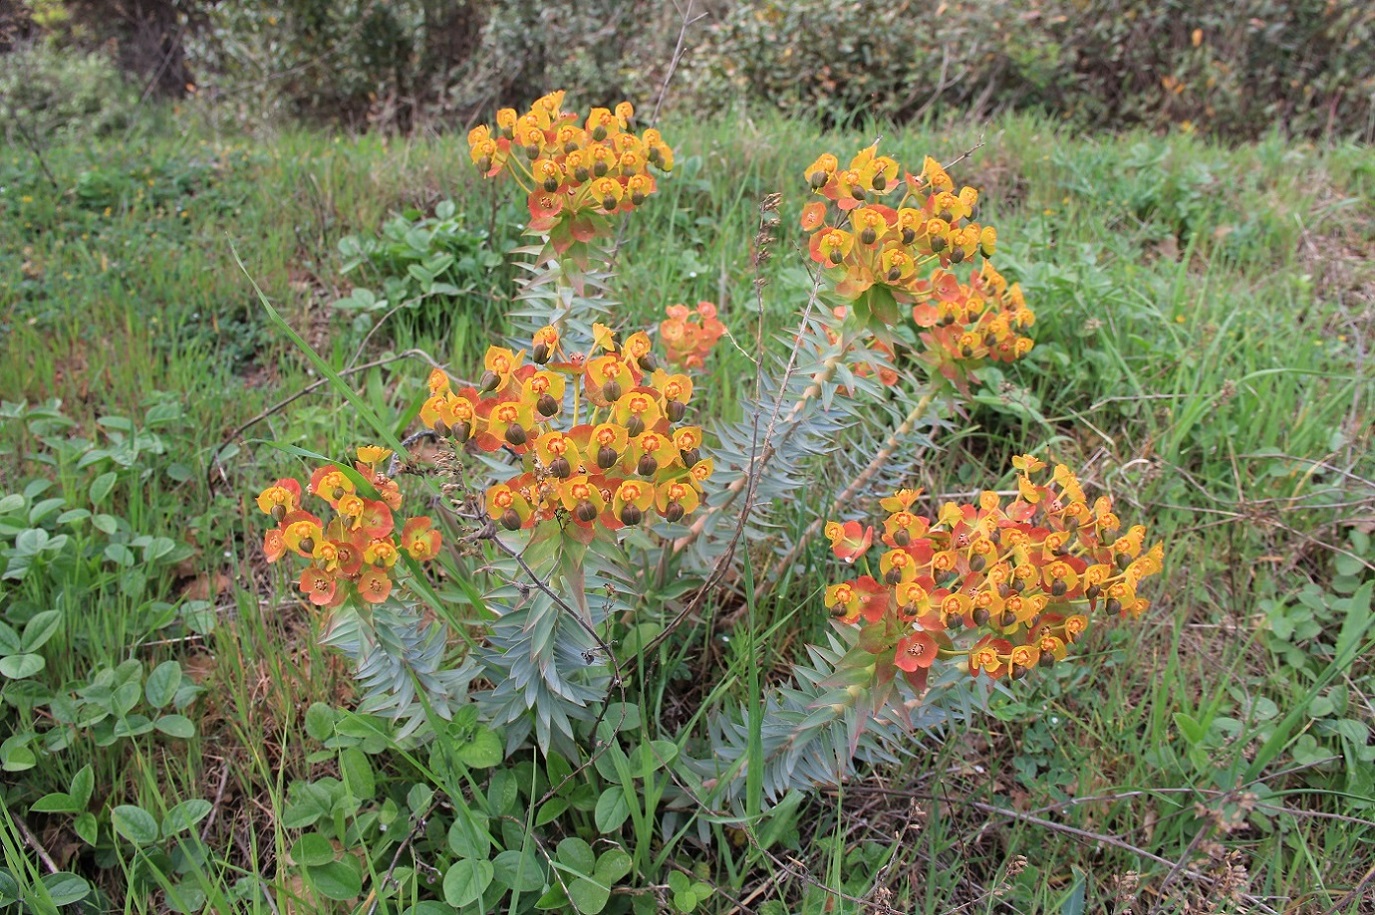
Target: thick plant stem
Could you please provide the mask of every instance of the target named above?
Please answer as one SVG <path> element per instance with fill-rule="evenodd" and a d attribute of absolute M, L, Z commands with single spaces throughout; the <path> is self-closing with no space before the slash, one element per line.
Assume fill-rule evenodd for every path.
<path fill-rule="evenodd" d="M 906 437 L 912 433 L 935 399 L 936 391 L 932 390 L 919 399 L 903 420 L 893 431 L 871 461 L 833 502 L 827 513 L 818 516 L 806 529 L 786 555 L 776 562 L 767 578 L 761 584 L 760 597 L 769 593 L 795 561 L 811 540 L 822 529 L 828 517 L 834 517 L 858 494 L 863 491 L 869 482 L 892 456 Z"/>
<path fill-rule="evenodd" d="M 812 381 L 781 421 L 771 422 L 760 450 L 750 463 L 725 489 L 717 501 L 698 517 L 687 533 L 674 541 L 672 549 L 675 554 L 689 547 L 699 539 L 711 517 L 729 507 L 746 488 L 753 477 L 798 427 L 797 420 L 804 409 L 821 394 L 824 386 L 833 379 L 849 347 L 843 344 L 823 361 L 822 368 L 813 375 Z M 772 429 L 782 427 L 776 440 L 772 436 Z"/>

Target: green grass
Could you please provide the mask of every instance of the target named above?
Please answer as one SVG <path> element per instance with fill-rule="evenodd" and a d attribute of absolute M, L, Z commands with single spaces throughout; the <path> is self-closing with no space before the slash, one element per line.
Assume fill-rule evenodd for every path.
<path fill-rule="evenodd" d="M 737 341 L 748 349 L 755 328 L 750 253 L 762 194 L 785 193 L 765 296 L 769 334 L 788 329 L 806 298 L 797 219 L 801 170 L 823 149 L 844 150 L 881 132 L 889 155 L 951 159 L 981 143 L 954 177 L 984 189 L 982 218 L 999 226 L 1002 269 L 1023 283 L 1038 316 L 1032 357 L 994 377 L 966 425 L 945 436 L 911 476 L 937 494 L 1007 483 L 1010 455 L 1049 449 L 1167 543 L 1167 570 L 1150 589 L 1155 607 L 1140 623 L 1094 632 L 1084 662 L 1055 668 L 943 739 L 914 741 L 902 765 L 807 802 L 795 845 L 737 854 L 733 827 L 715 824 L 716 858 L 705 858 L 678 835 L 675 856 L 720 889 L 707 910 L 779 900 L 787 911 L 830 911 L 812 882 L 910 912 L 1173 911 L 1212 898 L 1224 912 L 1249 910 L 1207 882 L 1246 874 L 1243 891 L 1279 911 L 1364 912 L 1374 831 L 1368 760 L 1375 688 L 1369 653 L 1337 665 L 1341 632 L 1375 560 L 1368 538 L 1375 501 L 1370 350 L 1375 334 L 1375 154 L 1359 146 L 1317 148 L 1276 139 L 1228 149 L 1184 135 L 1075 136 L 1036 120 L 1008 118 L 990 123 L 824 135 L 799 122 L 665 123 L 680 169 L 627 228 L 617 289 L 628 325 L 656 322 L 669 303 L 714 299 Z M 172 128 L 46 150 L 56 191 L 24 148 L 0 149 L 0 400 L 56 405 L 53 416 L 8 408 L 0 436 L 0 495 L 45 478 L 68 508 L 93 507 L 122 522 L 114 535 L 66 521 L 79 561 L 41 564 L 21 583 L 0 582 L 0 615 L 18 627 L 39 610 L 63 610 L 64 627 L 42 648 L 48 687 L 84 685 L 99 668 L 177 659 L 204 691 L 187 706 L 199 736 L 183 743 L 145 734 L 101 746 L 84 731 L 41 766 L 6 775 L 0 848 L 12 873 L 43 874 L 34 845 L 100 886 L 116 908 L 153 912 L 161 903 L 129 886 L 195 885 L 222 911 L 234 904 L 269 912 L 302 890 L 283 860 L 297 835 L 281 823 L 292 783 L 338 772 L 304 727 L 311 704 L 348 705 L 354 692 L 344 663 L 319 646 L 318 625 L 251 556 L 262 529 L 246 495 L 301 464 L 257 443 L 265 438 L 333 455 L 370 436 L 325 385 L 275 412 L 269 408 L 315 380 L 309 363 L 269 325 L 233 252 L 290 323 L 337 370 L 354 355 L 362 335 L 328 307 L 356 278 L 340 274 L 339 238 L 373 234 L 393 212 L 453 198 L 475 228 L 498 228 L 515 214 L 474 181 L 461 138 L 415 141 L 339 138 L 294 129 L 262 138 L 223 137 L 186 122 Z M 656 680 L 634 686 L 648 720 L 690 721 L 684 700 L 751 701 L 824 626 L 818 591 L 836 569 L 819 547 L 806 555 L 788 590 L 748 606 L 748 631 L 714 630 L 727 601 L 670 645 Z M 27 812 L 40 795 L 63 790 L 88 762 L 95 769 L 96 811 L 132 803 L 160 816 L 187 797 L 215 801 L 203 861 L 130 857 L 127 844 L 92 853 L 74 838 L 71 815 Z M 413 345 L 467 375 L 496 327 L 426 330 L 376 334 L 362 360 Z M 363 402 L 383 416 L 402 416 L 421 388 L 428 366 L 413 358 L 350 375 Z M 732 416 L 738 387 L 710 382 L 753 376 L 747 356 L 723 343 L 703 392 L 708 414 Z M 667 873 L 652 819 L 633 820 L 637 865 Z M 0 712 L 0 740 L 35 723 L 11 684 Z M 136 456 L 117 452 L 113 415 L 155 434 Z M 411 764 L 395 753 L 373 761 L 400 779 Z M 256 418 L 219 462 L 211 461 L 228 435 Z M 108 559 L 112 542 L 129 543 L 130 565 Z M 104 472 L 116 480 L 99 500 L 90 486 Z M 798 504 L 799 527 L 824 505 Z M 132 543 L 140 534 L 171 541 L 163 548 Z M 327 908 L 317 895 L 292 910 Z"/>

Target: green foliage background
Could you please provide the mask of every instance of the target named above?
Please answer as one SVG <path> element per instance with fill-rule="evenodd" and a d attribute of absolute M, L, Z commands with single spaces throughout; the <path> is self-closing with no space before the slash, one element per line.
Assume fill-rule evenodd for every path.
<path fill-rule="evenodd" d="M 682 48 L 683 75 L 670 102 L 692 112 L 732 107 L 771 108 L 833 124 L 865 116 L 901 122 L 949 110 L 1034 110 L 1090 127 L 1186 125 L 1232 139 L 1254 138 L 1275 127 L 1290 135 L 1375 137 L 1375 7 L 1358 0 L 1004 0 L 994 3 L 917 0 L 881 4 L 834 0 L 707 1 L 682 7 L 698 17 Z M 108 0 L 23 0 L 28 30 L 64 43 L 111 51 L 139 85 L 178 95 L 189 84 L 256 120 L 266 111 L 396 130 L 461 123 L 500 104 L 521 105 L 555 86 L 573 87 L 575 104 L 653 99 L 676 46 L 681 18 L 674 4 L 640 0 L 588 0 L 572 5 L 525 0 Z"/>

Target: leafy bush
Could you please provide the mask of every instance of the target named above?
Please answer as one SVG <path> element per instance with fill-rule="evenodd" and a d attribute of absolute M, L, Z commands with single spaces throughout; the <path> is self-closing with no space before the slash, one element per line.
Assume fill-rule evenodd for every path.
<path fill-rule="evenodd" d="M 0 55 L 0 129 L 8 142 L 27 134 L 34 140 L 58 133 L 86 133 L 99 135 L 125 126 L 137 101 L 134 91 L 124 80 L 116 65 L 105 54 L 59 50 L 47 44 L 39 43 Z"/>
<path fill-rule="evenodd" d="M 595 0 L 574 6 L 552 6 L 528 0 L 488 0 L 459 4 L 430 0 L 284 0 L 247 0 L 210 9 L 208 26 L 192 41 L 193 54 L 208 70 L 202 81 L 216 93 L 241 102 L 252 117 L 264 108 L 282 107 L 291 114 L 405 131 L 419 124 L 466 116 L 491 102 L 528 102 L 547 85 L 569 82 L 590 87 L 587 94 L 594 102 L 645 93 L 651 78 L 671 52 L 667 16 L 677 22 L 673 10 L 639 0 Z"/>
<path fill-rule="evenodd" d="M 1370 137 L 1375 129 L 1375 10 L 1367 5 L 1316 0 L 1247 0 L 1241 3 L 1126 0 L 1020 0 L 999 4 L 920 4 L 875 8 L 842 0 L 767 0 L 736 6 L 713 24 L 691 61 L 694 104 L 714 108 L 743 99 L 835 121 L 863 115 L 900 120 L 941 107 L 968 108 L 1038 107 L 1091 124 L 1111 126 L 1184 124 L 1236 137 L 1254 137 L 1277 125 L 1296 134 L 1348 133 Z"/>
<path fill-rule="evenodd" d="M 385 223 L 381 238 L 347 235 L 337 245 L 344 260 L 341 273 L 356 273 L 370 286 L 357 285 L 348 296 L 334 302 L 334 308 L 353 314 L 353 328 L 364 333 L 393 312 L 402 321 L 404 333 L 410 336 L 454 337 L 461 343 L 472 329 L 499 330 L 503 315 L 497 305 L 505 286 L 497 269 L 504 263 L 501 254 L 486 247 L 488 239 L 486 230 L 469 227 L 450 199 L 437 204 L 433 218 L 409 209 Z"/>

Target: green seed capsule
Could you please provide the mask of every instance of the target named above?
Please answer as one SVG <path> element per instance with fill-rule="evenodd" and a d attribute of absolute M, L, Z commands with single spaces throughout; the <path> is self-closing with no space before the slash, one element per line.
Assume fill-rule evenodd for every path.
<path fill-rule="evenodd" d="M 471 424 L 465 421 L 457 424 L 450 428 L 450 432 L 453 439 L 460 444 L 466 443 L 471 437 Z"/>
<path fill-rule="evenodd" d="M 284 505 L 280 504 L 275 504 L 270 511 L 270 515 L 275 522 L 280 523 L 284 518 L 286 514 L 286 509 Z"/>
<path fill-rule="evenodd" d="M 613 380 L 604 383 L 602 387 L 602 394 L 605 400 L 613 403 L 619 400 L 622 395 L 622 390 L 621 385 L 617 382 Z"/>
<path fill-rule="evenodd" d="M 315 544 L 313 538 L 309 537 L 304 537 L 299 542 L 300 550 L 305 553 L 313 553 Z"/>

